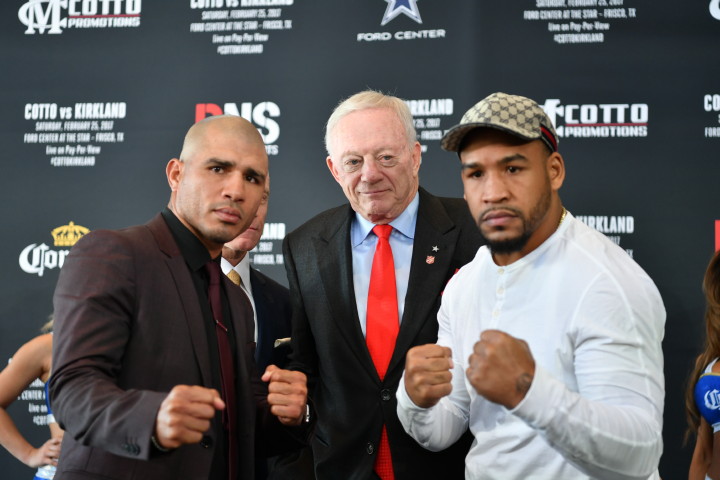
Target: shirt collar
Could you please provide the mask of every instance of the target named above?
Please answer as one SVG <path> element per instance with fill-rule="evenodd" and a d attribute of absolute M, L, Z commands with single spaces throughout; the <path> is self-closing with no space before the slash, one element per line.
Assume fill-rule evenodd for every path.
<path fill-rule="evenodd" d="M 390 223 L 394 230 L 400 233 L 410 239 L 414 239 L 414 235 L 417 217 L 419 202 L 419 196 L 416 191 L 414 198 L 401 214 Z M 354 248 L 362 243 L 367 237 L 375 225 L 356 212 L 354 216 L 354 224 L 351 230 L 351 243 Z"/>
<path fill-rule="evenodd" d="M 251 288 L 250 277 L 250 255 L 248 251 L 240 262 L 235 268 L 240 276 L 244 286 L 245 286 L 247 290 Z"/>
<path fill-rule="evenodd" d="M 184 259 L 192 271 L 196 271 L 203 267 L 211 258 L 207 249 L 202 243 L 177 217 L 167 206 L 161 213 L 169 228 Z"/>

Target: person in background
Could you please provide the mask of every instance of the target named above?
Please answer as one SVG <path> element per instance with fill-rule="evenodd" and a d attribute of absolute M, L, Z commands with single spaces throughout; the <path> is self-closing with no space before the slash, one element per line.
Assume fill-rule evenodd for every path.
<path fill-rule="evenodd" d="M 718 360 L 720 356 L 720 250 L 713 256 L 707 267 L 703 282 L 703 289 L 706 300 L 705 325 L 706 333 L 704 350 L 696 359 L 694 369 L 690 375 L 686 395 L 686 410 L 689 427 L 688 433 L 696 434 L 696 443 L 688 475 L 688 480 L 720 480 L 720 424 L 720 364 Z"/>
<path fill-rule="evenodd" d="M 38 468 L 35 479 L 52 479 L 60 455 L 63 432 L 54 419 L 48 402 L 47 420 L 50 433 L 50 438 L 38 448 L 33 447 L 21 434 L 8 414 L 6 410 L 9 406 L 35 379 L 39 379 L 47 384 L 51 371 L 52 339 L 52 333 L 45 333 L 27 342 L 15 353 L 7 367 L 0 372 L 0 444 L 16 458 L 31 468 Z M 52 320 L 41 329 L 46 332 L 52 330 Z M 48 398 L 46 389 L 46 403 Z"/>
<path fill-rule="evenodd" d="M 420 447 L 404 432 L 397 418 L 395 393 L 403 370 L 405 353 L 412 346 L 436 341 L 438 327 L 436 317 L 443 288 L 457 269 L 472 259 L 481 241 L 463 198 L 439 198 L 419 186 L 421 151 L 410 110 L 403 100 L 374 91 L 363 91 L 341 102 L 330 116 L 326 130 L 327 166 L 350 203 L 325 211 L 286 236 L 283 247 L 293 309 L 292 357 L 290 367 L 304 371 L 313 384 L 313 400 L 318 412 L 318 423 L 312 447 L 317 480 L 334 480 L 463 478 L 463 461 L 471 440 L 468 436 L 442 452 L 430 452 Z"/>
<path fill-rule="evenodd" d="M 261 238 L 266 220 L 270 192 L 268 176 L 266 192 L 255 218 L 247 230 L 223 246 L 222 253 L 221 268 L 226 275 L 247 294 L 253 307 L 255 324 L 255 337 L 256 345 L 255 358 L 259 372 L 264 370 L 268 365 L 273 364 L 281 368 L 285 368 L 290 350 L 291 322 L 291 311 L 288 289 L 255 268 L 251 266 L 249 252 L 257 246 Z"/>
<path fill-rule="evenodd" d="M 655 479 L 662 450 L 664 387 L 662 340 L 666 313 L 659 293 L 653 281 L 631 257 L 604 235 L 574 218 L 563 205 L 558 192 L 565 181 L 565 169 L 554 127 L 545 112 L 530 98 L 496 92 L 480 101 L 463 115 L 460 123 L 443 135 L 442 148 L 458 153 L 465 198 L 487 245 L 453 277 L 445 289 L 438 317 L 440 327 L 437 343 L 415 347 L 408 352 L 404 378 L 398 391 L 398 415 L 406 431 L 428 450 L 444 449 L 469 429 L 476 438 L 465 462 L 466 479 L 529 479 L 577 480 L 594 478 Z"/>
<path fill-rule="evenodd" d="M 257 246 L 262 236 L 268 210 L 270 180 L 268 175 L 263 200 L 252 223 L 245 231 L 223 246 L 221 264 L 221 268 L 231 281 L 243 289 L 252 304 L 254 316 L 254 335 L 256 346 L 254 357 L 259 371 L 263 371 L 272 364 L 284 369 L 287 364 L 290 351 L 291 319 L 291 311 L 288 289 L 251 266 L 249 252 Z M 268 478 L 268 472 L 272 472 L 274 463 L 281 460 L 275 456 L 269 459 L 256 458 L 256 467 L 255 478 L 259 480 Z"/>

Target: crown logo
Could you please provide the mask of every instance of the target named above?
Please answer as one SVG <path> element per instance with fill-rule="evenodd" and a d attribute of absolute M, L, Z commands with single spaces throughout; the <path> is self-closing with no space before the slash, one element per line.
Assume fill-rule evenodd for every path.
<path fill-rule="evenodd" d="M 54 245 L 61 247 L 71 247 L 84 235 L 90 232 L 88 228 L 75 224 L 71 220 L 68 225 L 59 226 L 51 231 L 51 234 L 54 240 Z"/>

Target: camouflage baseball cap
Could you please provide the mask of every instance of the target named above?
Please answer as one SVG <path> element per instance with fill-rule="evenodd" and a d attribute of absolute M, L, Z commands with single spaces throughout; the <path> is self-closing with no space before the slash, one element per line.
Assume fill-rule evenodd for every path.
<path fill-rule="evenodd" d="M 449 151 L 459 151 L 462 141 L 471 130 L 480 127 L 498 129 L 528 141 L 539 139 L 543 141 L 552 152 L 557 151 L 558 139 L 552 122 L 540 106 L 533 100 L 525 97 L 498 92 L 490 95 L 476 104 L 464 114 L 459 124 L 447 131 L 441 141 L 442 148 Z"/>

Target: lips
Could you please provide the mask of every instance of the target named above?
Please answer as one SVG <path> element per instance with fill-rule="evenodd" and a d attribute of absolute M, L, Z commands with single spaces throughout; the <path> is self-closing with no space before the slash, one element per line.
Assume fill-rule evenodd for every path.
<path fill-rule="evenodd" d="M 389 190 L 385 189 L 382 189 L 384 190 L 378 190 L 370 191 L 358 192 L 362 195 L 372 196 L 375 195 L 380 195 L 385 193 Z"/>
<path fill-rule="evenodd" d="M 237 210 L 229 207 L 219 208 L 214 210 L 214 212 L 218 217 L 221 221 L 234 224 L 240 221 L 242 217 L 241 213 Z"/>
<path fill-rule="evenodd" d="M 490 226 L 504 226 L 508 223 L 518 217 L 514 212 L 507 210 L 491 210 L 483 215 L 481 218 L 482 222 Z"/>

